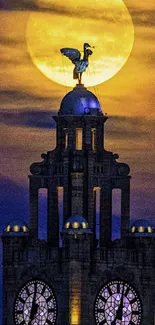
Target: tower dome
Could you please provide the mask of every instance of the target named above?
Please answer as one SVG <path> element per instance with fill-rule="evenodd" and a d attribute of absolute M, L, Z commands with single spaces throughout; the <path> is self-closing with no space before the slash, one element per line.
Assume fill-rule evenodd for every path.
<path fill-rule="evenodd" d="M 66 221 L 63 228 L 63 232 L 73 233 L 74 232 L 87 233 L 91 232 L 89 227 L 88 223 L 84 217 L 77 215 L 73 216 L 72 216 L 66 220 Z"/>
<path fill-rule="evenodd" d="M 14 219 L 10 221 L 4 230 L 3 233 L 4 236 L 20 236 L 27 235 L 29 233 L 29 229 L 27 225 L 23 220 L 19 219 Z"/>
<path fill-rule="evenodd" d="M 97 116 L 102 115 L 100 104 L 97 98 L 93 93 L 89 91 L 82 85 L 78 84 L 75 88 L 66 95 L 62 100 L 58 114 L 61 115 L 73 115 L 77 116 L 84 115 L 92 115 Z"/>
<path fill-rule="evenodd" d="M 155 231 L 153 226 L 152 226 L 148 220 L 143 219 L 139 219 L 137 220 L 132 224 L 131 229 L 130 231 L 132 236 L 153 236 L 155 235 Z"/>

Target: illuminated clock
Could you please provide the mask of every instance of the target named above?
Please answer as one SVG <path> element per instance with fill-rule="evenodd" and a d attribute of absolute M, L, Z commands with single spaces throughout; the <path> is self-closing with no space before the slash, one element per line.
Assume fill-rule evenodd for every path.
<path fill-rule="evenodd" d="M 15 301 L 14 316 L 15 324 L 18 325 L 54 325 L 56 321 L 57 311 L 56 300 L 53 293 L 52 289 L 44 282 L 39 280 L 33 280 L 26 283 L 19 292 Z"/>
<path fill-rule="evenodd" d="M 96 298 L 95 303 L 95 320 L 97 325 L 140 325 L 142 318 L 142 309 L 140 300 L 134 288 L 127 283 L 123 281 L 119 280 L 116 280 L 109 282 L 104 286 L 100 290 Z"/>

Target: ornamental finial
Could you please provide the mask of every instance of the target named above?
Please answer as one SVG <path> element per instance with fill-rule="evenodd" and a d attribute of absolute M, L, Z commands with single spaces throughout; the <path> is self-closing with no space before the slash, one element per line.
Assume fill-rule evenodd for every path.
<path fill-rule="evenodd" d="M 92 55 L 93 52 L 89 49 L 95 47 L 91 47 L 88 43 L 84 43 L 83 48 L 84 54 L 82 60 L 81 58 L 81 54 L 79 50 L 72 48 L 64 48 L 60 49 L 60 51 L 61 53 L 69 58 L 75 66 L 73 72 L 73 79 L 78 79 L 79 84 L 81 85 L 82 77 L 83 72 L 85 71 L 89 64 L 88 59 L 89 56 Z"/>

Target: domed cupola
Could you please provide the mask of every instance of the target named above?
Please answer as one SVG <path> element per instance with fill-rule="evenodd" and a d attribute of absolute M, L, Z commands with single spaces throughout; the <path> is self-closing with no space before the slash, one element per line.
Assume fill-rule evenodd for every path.
<path fill-rule="evenodd" d="M 58 115 L 72 115 L 76 116 L 87 115 L 98 116 L 103 115 L 101 109 L 100 104 L 96 96 L 91 92 L 86 89 L 83 85 L 79 84 L 63 98 L 60 107 L 60 111 L 59 109 Z"/>
<path fill-rule="evenodd" d="M 3 236 L 21 236 L 28 235 L 29 233 L 29 229 L 26 223 L 23 221 L 19 219 L 13 219 L 13 220 L 9 222 L 5 229 L 3 231 Z"/>
<path fill-rule="evenodd" d="M 144 219 L 139 219 L 135 221 L 132 225 L 130 230 L 130 234 L 131 236 L 135 236 L 140 237 L 138 236 L 144 237 L 151 236 L 155 236 L 155 231 L 154 227 L 150 224 L 150 222 Z"/>
<path fill-rule="evenodd" d="M 91 233 L 91 231 L 89 227 L 88 223 L 84 217 L 77 215 L 73 216 L 71 216 L 65 223 L 62 232 L 65 233 L 75 234 L 78 233 Z"/>

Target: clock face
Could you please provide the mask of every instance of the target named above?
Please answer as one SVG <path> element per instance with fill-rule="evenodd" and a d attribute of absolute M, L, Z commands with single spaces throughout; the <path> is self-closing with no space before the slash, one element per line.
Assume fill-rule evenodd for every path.
<path fill-rule="evenodd" d="M 95 300 L 95 320 L 97 325 L 140 325 L 142 317 L 141 307 L 141 303 L 135 290 L 127 283 L 123 281 L 115 280 L 108 283 L 103 287 L 101 289 Z"/>
<path fill-rule="evenodd" d="M 52 289 L 48 285 L 42 281 L 38 280 L 33 280 L 27 283 L 20 291 L 16 299 L 15 304 L 15 308 L 14 312 L 15 322 L 16 325 L 54 325 L 56 321 L 56 312 L 57 314 L 56 301 Z"/>

